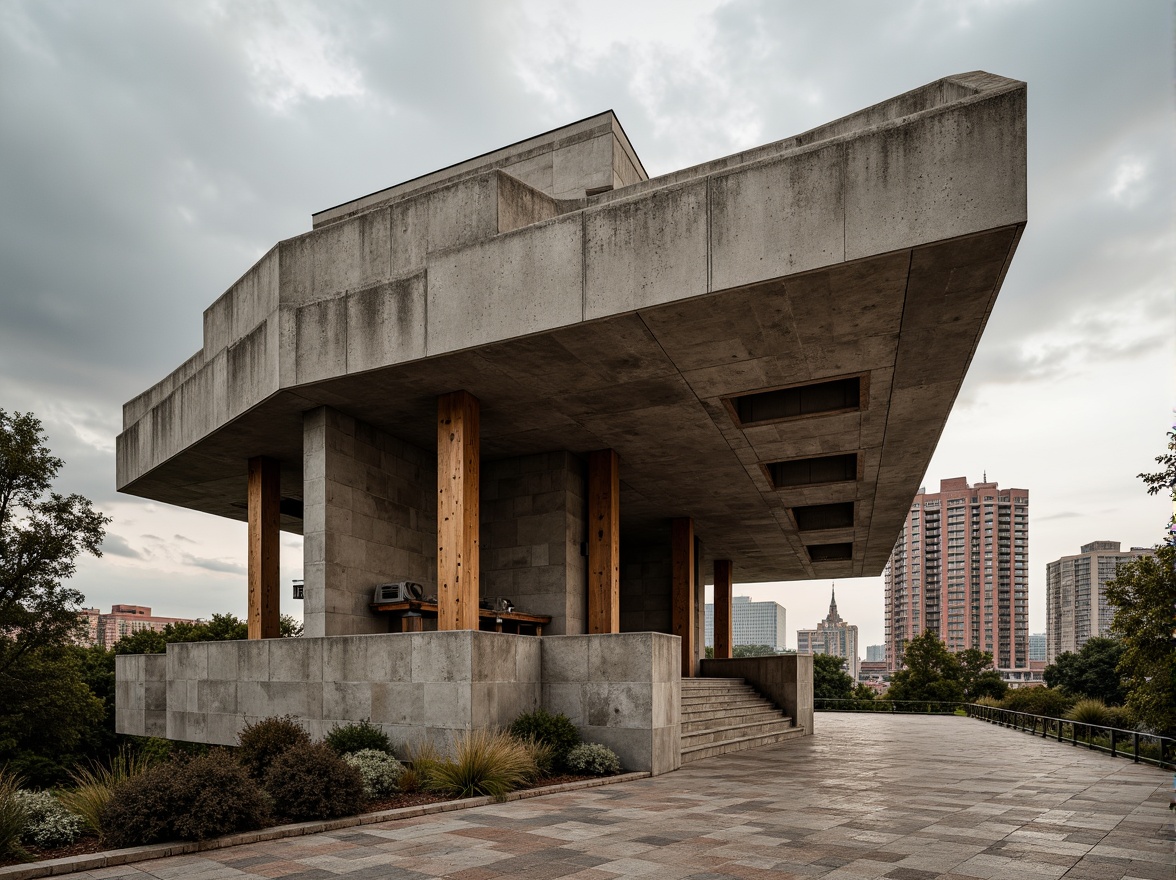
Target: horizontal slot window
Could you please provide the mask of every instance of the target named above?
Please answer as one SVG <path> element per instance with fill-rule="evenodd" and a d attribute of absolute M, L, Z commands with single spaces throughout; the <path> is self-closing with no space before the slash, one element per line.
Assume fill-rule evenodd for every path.
<path fill-rule="evenodd" d="M 857 453 L 837 455 L 817 457 L 770 463 L 766 465 L 770 477 L 775 488 L 782 488 L 857 480 Z"/>
<path fill-rule="evenodd" d="M 861 399 L 861 378 L 856 376 L 847 378 L 746 395 L 732 399 L 731 404 L 740 424 L 745 426 L 760 423 L 826 413 L 860 409 Z"/>
<path fill-rule="evenodd" d="M 852 542 L 807 545 L 806 549 L 812 562 L 846 561 L 852 560 L 853 548 Z"/>
<path fill-rule="evenodd" d="M 854 506 L 852 502 L 843 502 L 808 506 L 794 507 L 792 511 L 800 531 L 846 528 L 854 526 Z"/>

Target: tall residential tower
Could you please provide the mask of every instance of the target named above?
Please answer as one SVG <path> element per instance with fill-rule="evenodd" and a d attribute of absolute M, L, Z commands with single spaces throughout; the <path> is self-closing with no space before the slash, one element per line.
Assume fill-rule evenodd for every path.
<path fill-rule="evenodd" d="M 1029 668 L 1028 632 L 1028 489 L 1000 489 L 996 482 L 981 482 L 972 486 L 962 477 L 941 481 L 939 493 L 918 492 L 885 569 L 885 634 L 887 669 L 892 672 L 901 667 L 905 642 L 927 630 L 935 631 L 953 653 L 974 647 L 992 654 L 998 671 Z"/>

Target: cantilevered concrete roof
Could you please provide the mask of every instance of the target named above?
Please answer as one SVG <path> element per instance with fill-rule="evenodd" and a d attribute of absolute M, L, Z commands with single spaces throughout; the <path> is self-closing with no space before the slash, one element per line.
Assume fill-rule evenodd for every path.
<path fill-rule="evenodd" d="M 247 458 L 266 454 L 282 461 L 283 496 L 301 497 L 302 412 L 328 404 L 428 450 L 435 444 L 435 395 L 463 388 L 481 399 L 484 458 L 553 450 L 617 449 L 622 461 L 622 538 L 658 528 L 668 517 L 691 516 L 710 556 L 733 559 L 740 582 L 880 573 L 946 421 L 1026 221 L 1025 84 L 982 72 L 949 77 L 799 136 L 649 181 L 611 112 L 318 214 L 314 231 L 278 244 L 205 312 L 204 347 L 171 375 L 124 407 L 124 430 L 118 439 L 118 487 L 127 493 L 244 520 Z M 851 379 L 859 401 L 817 413 L 741 409 L 740 396 L 840 379 Z M 855 454 L 856 478 L 776 489 L 772 462 Z M 797 522 L 797 507 L 852 502 L 851 523 Z M 807 548 L 849 545 L 849 558 L 823 561 Z M 300 520 L 284 515 L 283 528 L 300 531 Z"/>

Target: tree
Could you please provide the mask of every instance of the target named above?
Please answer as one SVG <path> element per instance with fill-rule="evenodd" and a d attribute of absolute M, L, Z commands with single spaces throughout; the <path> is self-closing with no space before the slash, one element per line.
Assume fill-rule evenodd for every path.
<path fill-rule="evenodd" d="M 30 651 L 67 643 L 79 630 L 78 612 L 85 596 L 64 584 L 76 571 L 76 557 L 83 552 L 101 557 L 101 545 L 109 518 L 93 509 L 89 500 L 75 493 L 67 496 L 49 490 L 63 463 L 48 450 L 40 421 L 33 414 L 7 413 L 0 408 L 0 704 L 4 703 L 4 680 Z"/>
<path fill-rule="evenodd" d="M 935 631 L 927 630 L 907 642 L 904 651 L 904 667 L 893 674 L 886 698 L 893 700 L 961 702 L 965 697 L 965 690 L 960 681 L 960 668 L 956 657 L 950 653 Z"/>
<path fill-rule="evenodd" d="M 209 621 L 181 622 L 167 624 L 162 631 L 144 629 L 122 636 L 112 649 L 117 654 L 139 654 L 164 653 L 167 644 L 178 642 L 198 642 L 232 640 L 244 640 L 248 637 L 247 624 L 231 613 L 213 614 Z M 280 636 L 284 638 L 299 638 L 303 632 L 303 625 L 289 615 L 280 615 Z"/>
<path fill-rule="evenodd" d="M 1009 687 L 993 666 L 993 658 L 991 653 L 983 652 L 975 648 L 970 648 L 955 654 L 959 672 L 959 680 L 964 689 L 966 701 L 973 702 L 985 696 L 995 699 L 1004 699 Z"/>
<path fill-rule="evenodd" d="M 1148 494 L 1153 495 L 1166 491 L 1172 494 L 1174 500 L 1176 500 L 1176 426 L 1168 435 L 1169 440 L 1167 453 L 1156 457 L 1155 461 L 1163 467 L 1160 471 L 1152 473 L 1141 473 L 1136 476 L 1144 481 Z M 1176 527 L 1176 511 L 1174 511 L 1173 523 Z M 1176 532 L 1169 531 L 1170 536 L 1176 535 Z"/>
<path fill-rule="evenodd" d="M 813 695 L 815 699 L 852 699 L 854 683 L 852 677 L 843 671 L 844 659 L 834 655 L 817 654 L 813 656 Z"/>
<path fill-rule="evenodd" d="M 1168 544 L 1157 548 L 1154 556 L 1138 558 L 1120 567 L 1116 577 L 1106 584 L 1106 598 L 1116 609 L 1110 629 L 1120 638 L 1122 653 L 1117 667 L 1127 691 L 1126 705 L 1141 723 L 1163 735 L 1176 736 L 1176 641 L 1173 636 L 1176 618 L 1176 546 Z"/>
<path fill-rule="evenodd" d="M 732 658 L 740 658 L 773 655 L 777 653 L 774 647 L 769 645 L 735 645 L 732 649 Z"/>
<path fill-rule="evenodd" d="M 1100 700 L 1108 705 L 1123 705 L 1126 695 L 1117 667 L 1122 660 L 1123 646 L 1118 640 L 1102 637 L 1091 637 L 1078 652 L 1064 652 L 1057 657 L 1054 663 L 1046 667 L 1043 676 L 1048 687 L 1059 687 L 1070 695 Z"/>

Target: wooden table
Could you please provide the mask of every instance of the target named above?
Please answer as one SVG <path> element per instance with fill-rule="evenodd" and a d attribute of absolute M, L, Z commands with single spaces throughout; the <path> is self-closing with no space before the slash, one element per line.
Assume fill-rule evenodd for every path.
<path fill-rule="evenodd" d="M 551 623 L 551 616 L 532 614 L 517 611 L 499 612 L 479 607 L 479 617 L 480 629 L 485 631 L 504 632 L 504 626 L 510 626 L 505 631 L 524 635 L 524 627 L 533 629 L 533 635 L 542 636 L 542 627 Z M 420 623 L 423 618 L 436 618 L 438 614 L 438 606 L 436 602 L 426 602 L 418 600 L 407 600 L 398 602 L 374 603 L 370 606 L 374 612 L 391 614 L 399 617 L 401 632 L 420 631 Z"/>

